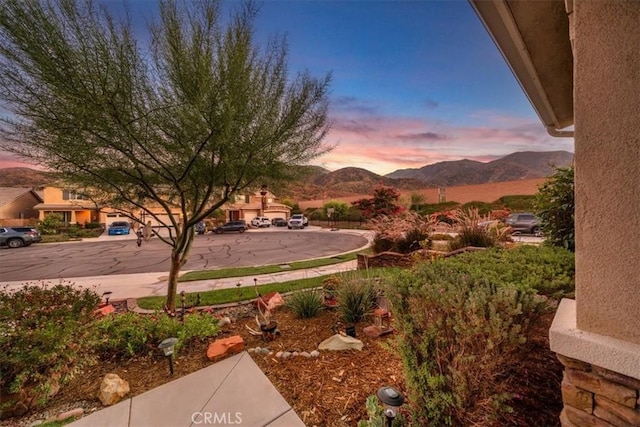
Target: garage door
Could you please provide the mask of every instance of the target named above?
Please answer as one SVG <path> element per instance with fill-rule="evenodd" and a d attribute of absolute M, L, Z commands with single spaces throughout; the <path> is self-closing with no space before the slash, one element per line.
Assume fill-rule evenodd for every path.
<path fill-rule="evenodd" d="M 107 228 L 111 223 L 118 221 L 131 222 L 131 219 L 126 216 L 119 213 L 110 213 L 106 214 L 106 224 Z"/>
<path fill-rule="evenodd" d="M 151 221 L 151 225 L 154 227 L 159 227 L 172 226 L 172 224 L 169 215 L 164 213 L 158 213 L 155 215 L 157 219 L 152 216 L 147 214 L 145 217 L 145 224 L 149 221 Z M 180 218 L 175 218 L 178 219 Z"/>

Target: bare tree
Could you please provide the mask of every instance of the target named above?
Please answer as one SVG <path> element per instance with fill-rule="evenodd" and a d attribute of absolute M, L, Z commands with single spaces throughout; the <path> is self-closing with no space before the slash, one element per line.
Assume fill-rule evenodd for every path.
<path fill-rule="evenodd" d="M 331 75 L 317 79 L 305 72 L 290 76 L 287 66 L 287 44 L 283 38 L 274 38 L 261 47 L 255 40 L 253 24 L 258 11 L 255 3 L 241 3 L 228 21 L 221 19 L 219 1 L 161 1 L 159 18 L 149 24 L 149 40 L 137 39 L 130 17 L 120 17 L 88 0 L 0 0 L 0 98 L 9 114 L 0 120 L 1 147 L 58 174 L 60 178 L 85 192 L 100 206 L 109 206 L 127 211 L 139 222 L 138 211 L 154 217 L 154 207 L 161 209 L 174 231 L 162 238 L 172 249 L 167 302 L 168 310 L 175 310 L 178 274 L 188 257 L 194 236 L 194 226 L 239 192 L 287 179 L 298 166 L 325 152 L 322 140 L 327 131 L 327 95 Z"/>

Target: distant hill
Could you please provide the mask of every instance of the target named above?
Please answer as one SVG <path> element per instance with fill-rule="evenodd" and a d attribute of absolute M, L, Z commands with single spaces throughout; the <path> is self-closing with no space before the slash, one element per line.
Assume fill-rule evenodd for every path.
<path fill-rule="evenodd" d="M 42 187 L 51 183 L 51 179 L 48 173 L 43 171 L 24 167 L 16 167 L 12 168 L 0 168 L 0 187 L 22 187 L 26 188 L 33 187 Z"/>
<path fill-rule="evenodd" d="M 295 201 L 322 200 L 372 194 L 375 187 L 380 184 L 397 188 L 399 190 L 410 191 L 443 186 L 448 187 L 543 178 L 553 174 L 553 166 L 562 167 L 570 165 L 573 160 L 573 153 L 564 151 L 552 152 L 518 152 L 490 162 L 484 163 L 465 159 L 457 161 L 442 162 L 415 169 L 404 169 L 382 176 L 361 168 L 351 167 L 343 168 L 332 172 L 318 166 L 301 166 L 296 170 L 298 178 L 281 186 L 274 186 L 273 191 L 281 198 L 289 198 Z M 0 187 L 39 187 L 51 183 L 47 173 L 29 168 L 0 168 Z"/>
<path fill-rule="evenodd" d="M 371 194 L 374 188 L 380 184 L 406 190 L 416 190 L 425 186 L 422 182 L 412 179 L 390 179 L 361 168 L 351 167 L 344 168 L 331 172 L 325 169 L 317 167 L 306 167 L 306 171 L 302 174 L 299 181 L 282 189 L 282 197 L 287 197 L 299 201 L 321 199 L 328 199 L 365 194 Z"/>
<path fill-rule="evenodd" d="M 400 179 L 415 179 L 421 181 L 427 187 L 467 185 L 520 180 L 546 177 L 553 173 L 554 167 L 567 167 L 573 162 L 573 153 L 564 151 L 542 152 L 527 151 L 514 153 L 499 159 L 485 163 L 465 159 L 456 161 L 441 162 L 415 169 L 401 169 L 386 175 L 387 178 Z"/>

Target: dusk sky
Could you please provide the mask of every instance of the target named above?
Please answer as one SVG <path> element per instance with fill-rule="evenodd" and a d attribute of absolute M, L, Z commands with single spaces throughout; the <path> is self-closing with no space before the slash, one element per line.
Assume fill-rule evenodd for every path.
<path fill-rule="evenodd" d="M 573 150 L 573 138 L 554 138 L 548 135 L 511 72 L 468 2 L 463 0 L 437 1 L 325 1 L 264 1 L 256 24 L 257 38 L 261 43 L 276 33 L 288 36 L 290 71 L 307 70 L 317 77 L 333 72 L 330 109 L 331 130 L 325 142 L 336 149 L 313 162 L 330 170 L 351 166 L 364 168 L 379 174 L 387 174 L 397 169 L 422 166 L 440 161 L 466 159 L 489 161 L 517 151 Z M 154 1 L 132 1 L 134 16 L 155 10 Z M 0 156 L 0 167 L 12 166 L 12 162 Z M 121 1 L 114 1 L 107 4 L 121 6 Z M 144 19 L 139 19 L 140 28 L 144 27 Z"/>

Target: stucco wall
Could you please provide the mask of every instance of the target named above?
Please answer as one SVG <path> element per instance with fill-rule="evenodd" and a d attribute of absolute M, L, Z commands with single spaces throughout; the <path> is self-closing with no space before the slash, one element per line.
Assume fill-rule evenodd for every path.
<path fill-rule="evenodd" d="M 579 1 L 574 3 L 575 32 L 574 53 L 576 201 L 576 283 L 577 325 L 580 329 L 640 344 L 640 209 L 640 46 L 640 1 Z"/>

